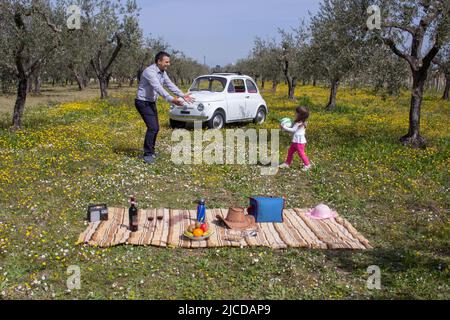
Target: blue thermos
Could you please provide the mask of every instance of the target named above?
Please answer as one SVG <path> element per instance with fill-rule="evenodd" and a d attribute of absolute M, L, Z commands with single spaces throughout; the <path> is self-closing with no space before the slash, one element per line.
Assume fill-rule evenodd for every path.
<path fill-rule="evenodd" d="M 206 209 L 205 200 L 203 199 L 201 199 L 198 205 L 197 210 L 197 221 L 202 222 L 202 223 L 205 222 L 206 216 Z"/>

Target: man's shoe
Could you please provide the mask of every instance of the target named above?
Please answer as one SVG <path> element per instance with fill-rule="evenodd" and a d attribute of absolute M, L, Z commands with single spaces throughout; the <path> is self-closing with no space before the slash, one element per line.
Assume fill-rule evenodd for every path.
<path fill-rule="evenodd" d="M 147 156 L 143 156 L 145 157 L 143 158 L 145 163 L 150 164 L 154 164 L 155 160 L 156 159 L 152 156 L 151 155 Z"/>

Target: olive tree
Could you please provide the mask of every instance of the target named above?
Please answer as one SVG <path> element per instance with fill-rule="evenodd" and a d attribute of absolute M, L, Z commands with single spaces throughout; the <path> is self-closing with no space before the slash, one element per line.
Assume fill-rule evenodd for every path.
<path fill-rule="evenodd" d="M 118 56 L 116 61 L 112 68 L 112 73 L 114 77 L 119 79 L 119 84 L 120 86 L 125 79 L 129 80 L 130 87 L 132 86 L 137 76 L 137 71 L 140 65 L 140 61 L 141 51 L 144 46 L 145 39 L 144 38 L 142 29 L 140 28 L 137 16 L 131 15 L 133 16 L 125 16 L 123 23 L 123 33 L 122 31 L 123 39 L 123 47 L 121 52 Z"/>
<path fill-rule="evenodd" d="M 308 49 L 309 53 L 306 55 L 313 59 L 311 62 L 319 76 L 327 80 L 330 84 L 330 91 L 329 100 L 325 110 L 333 110 L 336 106 L 336 97 L 340 82 L 351 74 L 356 75 L 358 71 L 363 68 L 369 63 L 374 47 L 372 42 L 367 33 L 366 26 L 366 13 L 368 5 L 368 1 L 364 0 L 325 0 L 321 3 L 318 13 L 311 18 L 310 33 L 311 39 Z"/>
<path fill-rule="evenodd" d="M 51 73 L 52 78 L 58 80 L 62 77 L 66 79 L 74 79 L 78 86 L 78 88 L 81 92 L 88 84 L 90 76 L 90 62 L 91 58 L 94 54 L 94 50 L 96 46 L 95 42 L 96 38 L 92 36 L 89 24 L 87 13 L 93 11 L 94 2 L 82 0 L 56 0 L 56 9 L 59 13 L 58 16 L 67 15 L 67 9 L 72 5 L 76 5 L 80 10 L 80 28 L 69 29 L 67 28 L 63 29 L 62 42 L 62 46 L 58 49 L 51 65 L 47 68 Z"/>
<path fill-rule="evenodd" d="M 445 81 L 444 90 L 442 98 L 444 100 L 449 100 L 450 80 L 450 43 L 447 43 L 445 46 L 439 53 L 433 61 L 433 63 L 437 66 L 438 72 L 444 76 Z"/>
<path fill-rule="evenodd" d="M 283 74 L 288 85 L 288 99 L 293 100 L 295 99 L 295 90 L 301 71 L 300 69 L 302 56 L 302 52 L 306 47 L 307 34 L 304 25 L 302 25 L 297 29 L 290 31 L 279 29 L 279 31 L 281 38 L 281 42 L 277 60 L 281 67 Z"/>
<path fill-rule="evenodd" d="M 413 81 L 411 91 L 411 98 L 408 133 L 399 140 L 404 144 L 417 147 L 425 145 L 425 140 L 420 134 L 420 128 L 421 110 L 425 84 L 433 61 L 443 46 L 449 41 L 450 33 L 450 2 L 446 0 L 380 0 L 375 2 L 381 9 L 381 22 L 379 30 L 374 30 L 388 47 L 398 56 L 406 61 L 409 65 Z"/>
<path fill-rule="evenodd" d="M 168 43 L 164 41 L 164 39 L 160 37 L 158 38 L 153 38 L 149 36 L 145 40 L 143 47 L 139 48 L 138 65 L 136 70 L 137 74 L 137 78 L 139 82 L 144 69 L 152 64 L 157 53 L 161 51 L 168 51 L 169 47 Z"/>
<path fill-rule="evenodd" d="M 17 95 L 13 114 L 12 129 L 17 130 L 21 128 L 23 115 L 27 96 L 27 91 L 31 75 L 41 68 L 43 63 L 61 43 L 60 33 L 62 28 L 54 23 L 54 17 L 50 1 L 26 0 L 3 0 L 0 4 L 0 24 L 2 32 L 0 32 L 0 47 L 3 65 L 13 72 L 17 80 Z"/>
<path fill-rule="evenodd" d="M 280 58 L 281 51 L 274 39 L 265 40 L 258 37 L 255 39 L 254 46 L 252 52 L 252 56 L 254 60 L 254 64 L 257 72 L 261 77 L 262 85 L 263 90 L 265 85 L 266 80 L 272 81 L 272 90 L 275 91 L 282 76 L 282 69 L 278 59 Z"/>
<path fill-rule="evenodd" d="M 402 88 L 406 88 L 407 81 L 409 74 L 408 66 L 404 60 L 393 54 L 391 50 L 383 46 L 377 46 L 374 50 L 369 63 L 366 68 L 361 69 L 357 76 L 357 81 L 366 86 L 369 86 L 374 89 L 375 93 L 380 93 L 392 95 L 399 95 Z"/>
<path fill-rule="evenodd" d="M 130 33 L 127 27 L 135 28 L 136 24 L 132 22 L 137 20 L 138 10 L 135 0 L 127 0 L 125 4 L 119 1 L 107 0 L 84 0 L 83 11 L 86 21 L 84 30 L 92 37 L 92 45 L 93 55 L 91 56 L 90 63 L 99 82 L 101 99 L 108 97 L 107 87 L 112 75 L 112 67 L 122 49 L 129 40 Z"/>

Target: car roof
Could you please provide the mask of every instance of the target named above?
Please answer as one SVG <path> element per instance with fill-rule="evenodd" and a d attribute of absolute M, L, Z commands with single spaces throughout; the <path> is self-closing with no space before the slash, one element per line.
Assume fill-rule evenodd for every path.
<path fill-rule="evenodd" d="M 249 76 L 235 73 L 215 73 L 213 74 L 208 74 L 197 77 L 197 78 L 208 77 L 220 77 L 228 79 L 228 80 L 232 78 L 238 78 L 254 80 Z"/>

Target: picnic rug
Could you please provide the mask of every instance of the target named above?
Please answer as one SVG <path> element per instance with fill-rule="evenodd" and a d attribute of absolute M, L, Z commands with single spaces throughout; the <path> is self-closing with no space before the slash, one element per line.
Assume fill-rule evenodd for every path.
<path fill-rule="evenodd" d="M 339 216 L 333 219 L 325 220 L 316 220 L 306 216 L 307 209 L 284 209 L 284 223 L 265 223 L 257 224 L 255 238 L 247 234 L 225 228 L 215 216 L 220 215 L 225 218 L 229 209 L 207 209 L 206 214 L 206 220 L 214 233 L 208 240 L 200 241 L 191 241 L 183 235 L 185 230 L 196 221 L 196 210 L 152 209 L 139 209 L 138 215 L 139 223 L 139 228 L 137 232 L 131 233 L 128 228 L 129 221 L 127 208 L 110 207 L 109 212 L 109 220 L 105 221 L 90 223 L 86 230 L 79 235 L 78 244 L 86 244 L 103 248 L 126 244 L 132 245 L 166 247 L 197 248 L 232 247 L 247 247 L 251 246 L 268 247 L 275 249 L 296 248 L 327 249 L 344 249 L 363 250 L 372 248 L 367 239 L 362 235 L 347 221 Z"/>

